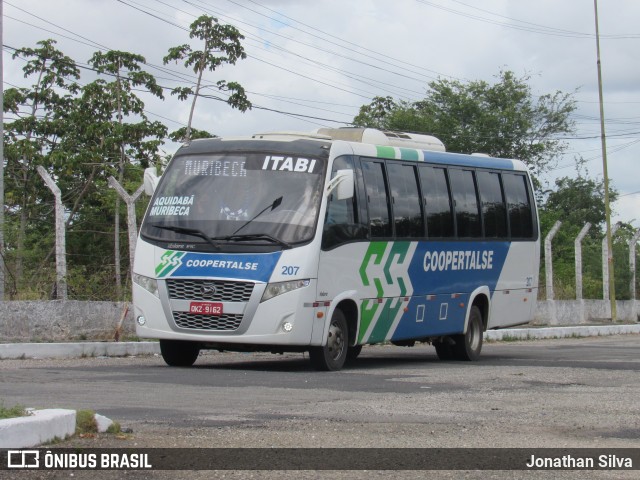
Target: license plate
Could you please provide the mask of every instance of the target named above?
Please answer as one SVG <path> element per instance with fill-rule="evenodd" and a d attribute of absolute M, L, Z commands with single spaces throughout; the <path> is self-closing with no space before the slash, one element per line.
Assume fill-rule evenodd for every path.
<path fill-rule="evenodd" d="M 203 302 L 191 302 L 189 308 L 189 312 L 193 314 L 209 315 L 213 315 L 215 316 L 223 314 L 223 303 Z"/>

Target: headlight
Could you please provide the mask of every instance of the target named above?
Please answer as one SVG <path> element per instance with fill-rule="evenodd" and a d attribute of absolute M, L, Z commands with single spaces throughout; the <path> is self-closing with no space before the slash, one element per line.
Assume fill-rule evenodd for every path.
<path fill-rule="evenodd" d="M 137 284 L 154 295 L 154 296 L 158 297 L 158 287 L 157 280 L 141 275 L 134 273 L 133 276 L 133 282 Z"/>
<path fill-rule="evenodd" d="M 261 302 L 263 302 L 277 296 L 297 289 L 306 287 L 310 284 L 310 280 L 306 279 L 307 280 L 298 280 L 273 283 L 268 284 L 264 292 Z"/>

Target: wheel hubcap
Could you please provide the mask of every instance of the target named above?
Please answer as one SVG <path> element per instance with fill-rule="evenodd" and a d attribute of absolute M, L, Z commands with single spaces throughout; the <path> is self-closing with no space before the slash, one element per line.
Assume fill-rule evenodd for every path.
<path fill-rule="evenodd" d="M 329 331 L 327 345 L 328 350 L 332 360 L 338 359 L 342 353 L 345 347 L 344 340 L 344 333 L 340 327 L 333 322 L 330 326 Z"/>
<path fill-rule="evenodd" d="M 469 345 L 472 350 L 477 350 L 479 346 L 480 342 L 480 335 L 481 335 L 479 327 L 478 322 L 473 322 L 470 327 L 469 336 Z"/>

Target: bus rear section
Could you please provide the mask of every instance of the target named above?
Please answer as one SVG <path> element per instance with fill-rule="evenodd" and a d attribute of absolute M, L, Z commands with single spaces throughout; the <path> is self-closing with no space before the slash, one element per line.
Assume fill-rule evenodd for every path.
<path fill-rule="evenodd" d="M 247 139 L 195 141 L 178 151 L 158 184 L 141 228 L 134 266 L 134 302 L 138 336 L 159 339 L 163 357 L 170 366 L 193 365 L 201 349 L 284 352 L 308 350 L 312 363 L 320 370 L 339 370 L 348 358 L 356 359 L 363 345 L 389 342 L 403 347 L 429 341 L 441 359 L 476 360 L 480 354 L 484 330 L 529 322 L 537 293 L 539 253 L 537 216 L 529 177 L 523 165 L 516 161 L 443 153 L 441 145 L 430 136 L 428 147 L 420 148 L 420 139 L 366 132 L 382 145 L 367 144 L 355 128 L 309 136 L 267 135 Z"/>

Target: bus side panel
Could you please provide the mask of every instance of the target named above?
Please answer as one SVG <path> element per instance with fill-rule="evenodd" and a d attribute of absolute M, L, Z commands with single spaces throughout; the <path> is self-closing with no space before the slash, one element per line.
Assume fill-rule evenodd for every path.
<path fill-rule="evenodd" d="M 429 241 L 419 243 L 409 271 L 413 292 L 411 299 L 396 326 L 392 326 L 388 340 L 402 340 L 463 333 L 465 320 L 469 305 L 471 293 L 484 286 L 493 294 L 502 275 L 505 263 L 510 247 L 509 242 L 499 241 L 442 241 Z"/>
<path fill-rule="evenodd" d="M 539 259 L 539 242 L 512 242 L 500 279 L 492 296 L 491 311 L 488 328 L 506 327 L 526 323 L 532 320 L 537 298 Z"/>
<path fill-rule="evenodd" d="M 319 298 L 332 299 L 341 292 L 355 289 L 360 293 L 354 299 L 360 306 L 360 322 L 357 343 L 362 344 L 457 333 L 462 333 L 470 293 L 480 286 L 487 286 L 493 293 L 500 277 L 510 244 L 506 242 L 388 242 L 377 242 L 348 244 L 321 254 L 319 274 Z"/>

